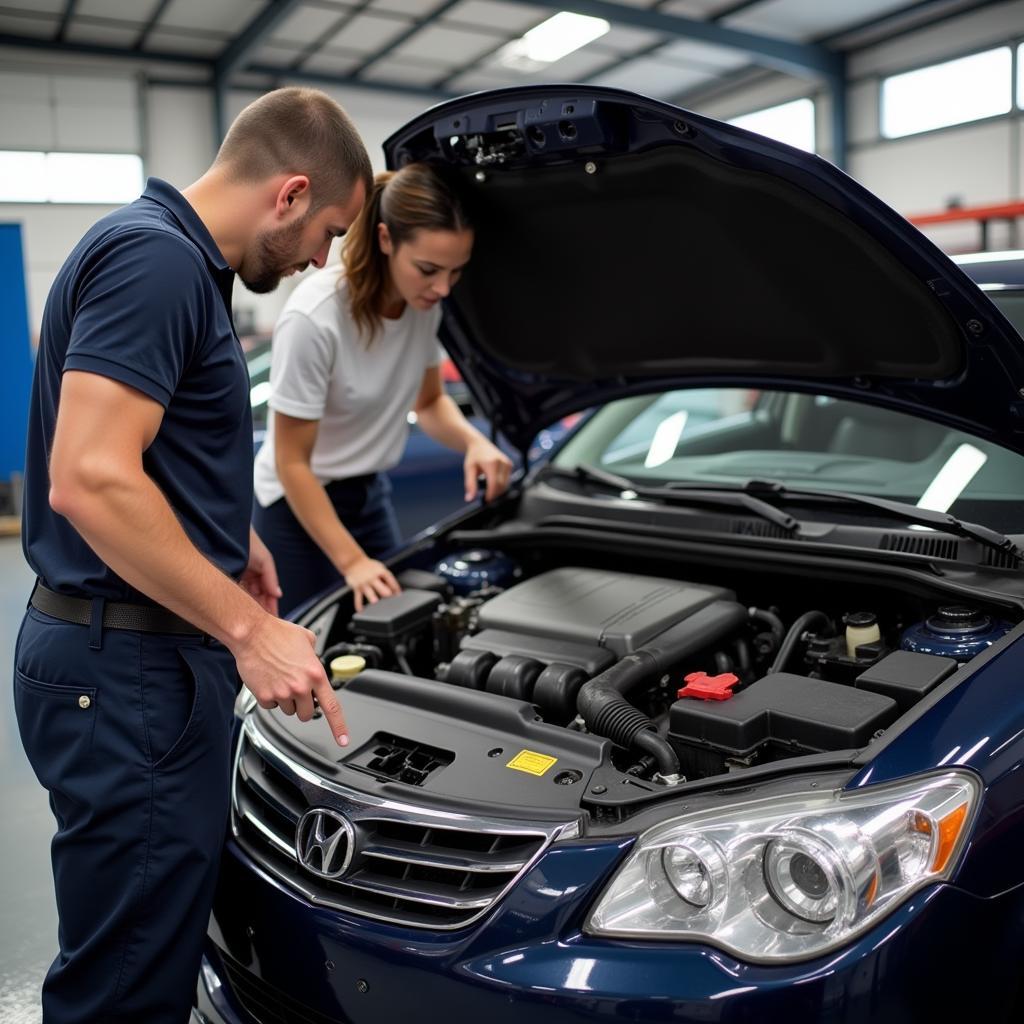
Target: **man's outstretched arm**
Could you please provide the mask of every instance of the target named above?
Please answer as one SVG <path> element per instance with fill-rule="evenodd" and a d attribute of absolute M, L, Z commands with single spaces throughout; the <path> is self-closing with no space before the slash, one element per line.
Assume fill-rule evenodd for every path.
<path fill-rule="evenodd" d="M 67 518 L 101 559 L 130 585 L 222 642 L 234 655 L 241 678 L 263 707 L 277 706 L 308 721 L 312 716 L 315 695 L 339 744 L 347 743 L 347 729 L 341 707 L 313 650 L 313 633 L 269 614 L 244 590 L 212 564 L 191 543 L 163 494 L 143 469 L 143 454 L 158 433 L 164 410 L 158 402 L 134 388 L 98 374 L 70 370 L 63 375 L 60 403 L 50 461 L 50 507 Z"/>

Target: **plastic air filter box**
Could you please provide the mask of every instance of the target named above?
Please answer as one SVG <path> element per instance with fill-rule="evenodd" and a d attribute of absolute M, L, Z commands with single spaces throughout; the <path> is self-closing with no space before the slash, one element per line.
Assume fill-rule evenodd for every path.
<path fill-rule="evenodd" d="M 407 589 L 394 596 L 384 598 L 374 604 L 367 605 L 350 619 L 352 632 L 369 640 L 393 642 L 400 641 L 430 624 L 433 612 L 441 600 L 439 594 L 421 590 Z"/>
<path fill-rule="evenodd" d="M 633 575 L 581 567 L 563 567 L 537 576 L 520 583 L 484 604 L 478 613 L 481 628 L 607 648 L 618 658 L 623 657 L 713 602 L 734 599 L 734 594 L 724 589 L 669 579 Z"/>
<path fill-rule="evenodd" d="M 731 767 L 826 751 L 863 747 L 880 730 L 891 724 L 899 715 L 898 703 L 888 696 L 787 673 L 766 676 L 726 701 L 707 701 L 687 698 L 678 700 L 670 709 L 669 739 L 680 758 L 683 773 L 690 778 L 718 775 Z"/>

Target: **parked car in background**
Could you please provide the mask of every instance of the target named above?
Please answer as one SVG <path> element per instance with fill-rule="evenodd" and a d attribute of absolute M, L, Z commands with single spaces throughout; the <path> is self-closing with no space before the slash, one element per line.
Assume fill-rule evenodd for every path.
<path fill-rule="evenodd" d="M 472 264 L 444 310 L 443 341 L 484 414 L 523 453 L 542 426 L 585 408 L 593 411 L 502 499 L 443 522 L 389 560 L 405 590 L 359 613 L 341 586 L 299 612 L 328 671 L 340 655 L 363 660 L 355 678 L 336 678 L 352 738 L 341 751 L 321 718 L 306 724 L 238 698 L 231 825 L 197 993 L 196 1020 L 224 1024 L 480 1020 L 501 1024 L 604 1020 L 813 1024 L 920 1024 L 954 1020 L 1017 1021 L 1024 1017 L 1019 959 L 1024 933 L 1024 467 L 1024 342 L 998 306 L 1013 314 L 1014 290 L 979 286 L 895 212 L 822 159 L 651 99 L 601 87 L 541 86 L 481 93 L 431 108 L 385 143 L 389 167 L 420 158 L 447 161 L 473 191 L 481 226 Z"/>

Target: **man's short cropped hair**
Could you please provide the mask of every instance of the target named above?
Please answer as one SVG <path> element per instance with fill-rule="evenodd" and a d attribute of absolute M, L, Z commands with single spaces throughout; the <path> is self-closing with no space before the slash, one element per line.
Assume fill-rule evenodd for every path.
<path fill-rule="evenodd" d="M 286 87 L 268 92 L 247 106 L 234 121 L 220 147 L 213 166 L 224 169 L 232 180 L 242 182 L 259 182 L 281 173 L 304 174 L 310 178 L 311 210 L 345 203 L 358 182 L 362 182 L 368 196 L 372 186 L 373 175 L 369 157 L 354 124 L 341 106 L 325 93 L 312 88 Z"/>

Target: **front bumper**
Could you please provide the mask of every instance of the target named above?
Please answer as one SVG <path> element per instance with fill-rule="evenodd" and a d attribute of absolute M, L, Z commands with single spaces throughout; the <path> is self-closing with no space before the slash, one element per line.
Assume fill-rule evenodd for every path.
<path fill-rule="evenodd" d="M 848 1024 L 947 1020 L 970 1014 L 987 1022 L 1015 1019 L 1020 983 L 1019 954 L 1024 945 L 1024 886 L 994 899 L 980 899 L 948 885 L 922 892 L 848 948 L 815 961 L 783 966 L 748 965 L 708 946 L 596 939 L 581 932 L 584 915 L 630 843 L 579 840 L 552 846 L 494 911 L 476 925 L 457 933 L 439 933 L 392 926 L 313 906 L 264 874 L 234 842 L 226 850 L 199 990 L 199 1019 L 217 1024 L 382 1024 L 393 1021 L 446 1022 L 459 1018 L 507 1024 L 562 1024 L 573 1019 L 696 1022 L 840 1022 Z"/>

